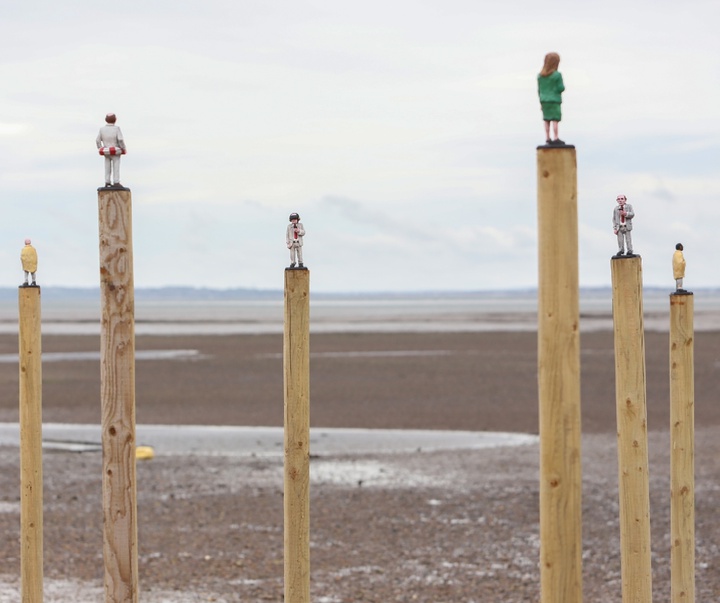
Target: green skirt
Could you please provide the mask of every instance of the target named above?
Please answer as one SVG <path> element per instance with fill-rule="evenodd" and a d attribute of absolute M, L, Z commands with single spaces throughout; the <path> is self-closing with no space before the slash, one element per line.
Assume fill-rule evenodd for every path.
<path fill-rule="evenodd" d="M 543 114 L 543 120 L 548 121 L 561 121 L 561 103 L 555 102 L 541 102 L 541 106 Z"/>

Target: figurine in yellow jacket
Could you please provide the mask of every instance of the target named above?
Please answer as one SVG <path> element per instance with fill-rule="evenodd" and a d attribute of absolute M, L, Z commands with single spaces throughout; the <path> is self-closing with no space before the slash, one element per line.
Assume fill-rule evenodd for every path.
<path fill-rule="evenodd" d="M 676 292 L 680 293 L 684 293 L 687 291 L 683 289 L 683 278 L 684 280 L 686 262 L 683 253 L 683 245 L 679 242 L 675 248 L 676 250 L 673 255 L 672 263 L 673 265 L 673 273 L 676 283 Z"/>
<path fill-rule="evenodd" d="M 25 240 L 25 245 L 21 252 L 21 261 L 25 277 L 23 286 L 28 286 L 29 275 L 31 275 L 32 281 L 31 286 L 36 286 L 37 257 L 37 253 L 35 249 L 31 244 L 31 240 L 29 238 Z"/>

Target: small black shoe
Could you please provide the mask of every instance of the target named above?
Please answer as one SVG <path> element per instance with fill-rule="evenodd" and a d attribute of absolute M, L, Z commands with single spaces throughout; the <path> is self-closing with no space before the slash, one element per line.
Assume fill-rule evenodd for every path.
<path fill-rule="evenodd" d="M 295 268 L 296 264 L 295 262 L 292 262 L 290 266 L 288 267 L 292 268 Z"/>
<path fill-rule="evenodd" d="M 552 144 L 552 140 L 548 138 L 547 140 L 546 138 L 546 145 L 550 145 Z"/>
<path fill-rule="evenodd" d="M 37 287 L 37 285 L 35 281 L 34 280 L 31 284 L 31 286 L 36 287 Z"/>
<path fill-rule="evenodd" d="M 563 145 L 565 145 L 565 142 L 558 138 L 553 141 L 552 144 L 560 146 Z"/>
<path fill-rule="evenodd" d="M 107 182 L 106 181 L 105 186 L 106 188 L 110 188 L 111 187 L 111 183 Z"/>
<path fill-rule="evenodd" d="M 298 266 L 300 268 L 304 268 L 304 265 L 301 261 Z"/>
<path fill-rule="evenodd" d="M 617 252 L 616 256 L 619 257 L 624 255 L 624 251 L 621 250 Z"/>

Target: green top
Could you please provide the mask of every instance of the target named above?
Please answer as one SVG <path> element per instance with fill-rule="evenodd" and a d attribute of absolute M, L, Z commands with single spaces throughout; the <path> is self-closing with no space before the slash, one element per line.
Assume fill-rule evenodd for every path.
<path fill-rule="evenodd" d="M 557 70 L 548 76 L 544 76 L 538 75 L 538 90 L 540 102 L 553 102 L 560 103 L 562 102 L 561 95 L 565 89 L 562 76 Z"/>

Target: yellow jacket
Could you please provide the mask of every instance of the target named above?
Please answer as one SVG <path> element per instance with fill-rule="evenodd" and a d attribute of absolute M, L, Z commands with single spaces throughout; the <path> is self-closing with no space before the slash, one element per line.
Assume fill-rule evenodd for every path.
<path fill-rule="evenodd" d="M 684 278 L 686 262 L 684 258 L 683 254 L 681 250 L 676 250 L 673 255 L 673 261 L 672 259 L 674 279 Z"/>
<path fill-rule="evenodd" d="M 27 272 L 33 273 L 37 271 L 37 253 L 35 249 L 32 245 L 25 245 L 21 252 L 21 259 L 23 270 Z"/>

